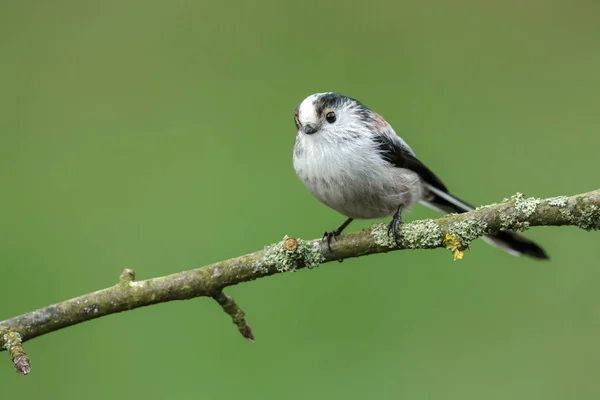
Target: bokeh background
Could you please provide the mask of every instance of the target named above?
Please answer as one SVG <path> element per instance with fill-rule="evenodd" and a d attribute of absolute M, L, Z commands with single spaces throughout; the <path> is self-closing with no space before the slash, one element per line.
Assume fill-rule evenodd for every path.
<path fill-rule="evenodd" d="M 520 191 L 531 197 L 582 193 L 599 187 L 600 105 L 600 3 L 592 1 L 382 1 L 224 2 L 111 0 L 97 1 L 51 1 L 3 1 L 0 5 L 0 265 L 0 320 L 114 284 L 123 268 L 134 268 L 141 280 L 197 267 L 256 250 L 287 235 L 311 239 L 338 225 L 344 218 L 314 200 L 296 177 L 290 159 L 295 136 L 292 110 L 309 93 L 333 90 L 355 97 L 384 116 L 455 193 L 476 204 L 493 203 Z M 255 281 L 227 289 L 246 311 L 258 341 L 253 345 L 242 339 L 227 316 L 209 299 L 168 303 L 103 318 L 44 336 L 26 343 L 34 371 L 27 377 L 16 375 L 6 352 L 0 353 L 2 398 L 99 399 L 233 399 L 596 399 L 600 397 L 600 235 L 571 228 L 536 228 L 527 234 L 548 248 L 552 261 L 544 263 L 513 257 L 477 241 L 461 262 L 453 262 L 448 251 L 405 251 L 356 259 Z M 436 216 L 418 205 L 405 220 Z M 352 225 L 353 229 L 368 227 L 374 220 Z"/>

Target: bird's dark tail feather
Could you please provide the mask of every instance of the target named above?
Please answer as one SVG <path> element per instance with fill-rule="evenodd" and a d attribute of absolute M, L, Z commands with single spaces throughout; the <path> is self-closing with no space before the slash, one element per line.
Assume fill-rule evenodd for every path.
<path fill-rule="evenodd" d="M 503 231 L 496 234 L 485 236 L 483 239 L 489 243 L 513 255 L 525 255 L 537 259 L 546 260 L 550 258 L 542 248 L 532 241 L 519 234 L 509 231 Z M 431 196 L 427 200 L 423 200 L 422 203 L 435 210 L 447 213 L 462 213 L 473 210 L 474 207 L 450 194 L 432 186 L 429 186 Z"/>

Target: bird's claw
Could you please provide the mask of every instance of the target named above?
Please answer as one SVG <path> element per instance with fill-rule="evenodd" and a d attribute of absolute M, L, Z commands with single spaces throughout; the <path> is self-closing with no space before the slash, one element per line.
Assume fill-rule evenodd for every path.
<path fill-rule="evenodd" d="M 400 247 L 399 236 L 399 229 L 401 224 L 403 223 L 402 218 L 400 213 L 399 212 L 395 214 L 394 215 L 392 221 L 389 223 L 388 228 L 388 235 L 389 237 L 392 233 L 396 246 Z"/>
<path fill-rule="evenodd" d="M 330 251 L 332 251 L 331 246 L 331 242 L 333 238 L 337 238 L 340 234 L 339 232 L 333 231 L 327 231 L 325 232 L 324 232 L 322 240 L 327 240 L 327 244 L 329 252 Z"/>

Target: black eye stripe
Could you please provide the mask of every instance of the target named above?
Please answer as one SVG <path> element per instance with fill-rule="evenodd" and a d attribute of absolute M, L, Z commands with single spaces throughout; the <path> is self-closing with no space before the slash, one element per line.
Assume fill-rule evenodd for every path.
<path fill-rule="evenodd" d="M 318 96 L 316 99 L 314 104 L 317 115 L 323 115 L 324 112 L 329 109 L 336 109 L 349 99 L 337 93 L 326 93 Z"/>

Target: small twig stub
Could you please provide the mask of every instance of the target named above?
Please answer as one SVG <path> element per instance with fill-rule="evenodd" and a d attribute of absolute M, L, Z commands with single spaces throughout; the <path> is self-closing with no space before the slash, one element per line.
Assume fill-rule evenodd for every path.
<path fill-rule="evenodd" d="M 390 241 L 385 224 L 340 236 L 336 242 L 334 251 L 329 251 L 320 239 L 306 240 L 285 237 L 280 241 L 259 251 L 219 262 L 204 267 L 136 282 L 134 271 L 127 269 L 123 271 L 116 285 L 55 304 L 0 322 L 0 350 L 8 350 L 17 373 L 26 374 L 30 372 L 30 363 L 21 343 L 36 337 L 86 321 L 112 314 L 163 302 L 201 297 L 213 297 L 232 319 L 241 334 L 250 341 L 254 341 L 253 333 L 245 318 L 244 313 L 231 297 L 221 292 L 224 288 L 279 273 L 305 268 L 313 268 L 325 263 L 355 257 L 405 249 L 418 249 L 447 248 L 452 252 L 455 260 L 461 259 L 464 251 L 473 239 L 507 230 L 524 230 L 534 226 L 576 226 L 586 230 L 600 230 L 600 189 L 594 191 L 569 197 L 562 196 L 545 199 L 525 198 L 521 193 L 501 203 L 481 207 L 469 212 L 444 216 L 440 218 L 406 223 L 401 227 L 400 243 Z"/>
<path fill-rule="evenodd" d="M 9 331 L 3 334 L 2 337 L 3 346 L 9 353 L 15 367 L 16 372 L 25 375 L 29 374 L 31 370 L 30 361 L 24 350 L 21 337 L 19 333 L 13 331 Z"/>

